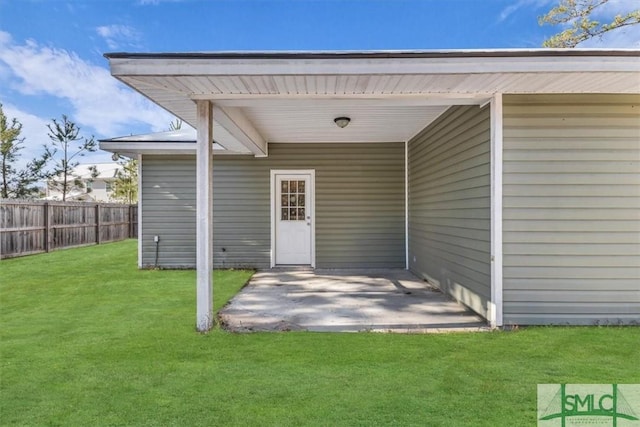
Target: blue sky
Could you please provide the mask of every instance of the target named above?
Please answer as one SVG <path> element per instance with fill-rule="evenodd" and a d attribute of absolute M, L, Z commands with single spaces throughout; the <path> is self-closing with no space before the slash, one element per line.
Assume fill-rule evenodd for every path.
<path fill-rule="evenodd" d="M 538 48 L 544 39 L 561 29 L 538 26 L 537 18 L 554 6 L 555 0 L 201 0 L 0 0 L 0 100 L 8 117 L 17 117 L 22 122 L 25 141 L 24 160 L 38 153 L 41 145 L 47 141 L 47 123 L 65 113 L 82 128 L 82 134 L 99 138 L 166 130 L 172 117 L 110 77 L 104 53 L 117 51 L 136 52 L 272 50 L 383 50 L 428 49 Z M 640 28 L 630 28 L 601 40 L 594 40 L 583 47 L 640 47 Z M 640 0 L 611 0 L 601 13 L 603 18 L 637 6 Z M 105 161 L 109 154 L 92 155 L 87 161 Z"/>

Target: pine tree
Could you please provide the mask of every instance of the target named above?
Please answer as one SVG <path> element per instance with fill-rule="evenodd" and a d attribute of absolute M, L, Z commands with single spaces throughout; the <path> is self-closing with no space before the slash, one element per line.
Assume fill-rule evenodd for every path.
<path fill-rule="evenodd" d="M 171 131 L 180 130 L 182 127 L 183 121 L 180 119 L 176 119 L 175 121 L 171 121 L 169 126 L 169 130 Z"/>
<path fill-rule="evenodd" d="M 70 121 L 66 115 L 62 115 L 62 119 L 60 122 L 53 118 L 51 124 L 47 125 L 49 130 L 50 146 L 45 146 L 45 152 L 54 162 L 53 170 L 50 173 L 51 177 L 49 181 L 50 187 L 62 192 L 62 200 L 66 201 L 67 195 L 74 190 L 81 191 L 86 188 L 79 175 L 74 174 L 74 170 L 79 164 L 78 157 L 83 157 L 89 152 L 95 152 L 97 149 L 97 144 L 93 137 L 89 138 L 80 137 L 80 129 L 74 122 Z M 95 166 L 90 168 L 91 174 L 90 182 L 98 175 Z"/>

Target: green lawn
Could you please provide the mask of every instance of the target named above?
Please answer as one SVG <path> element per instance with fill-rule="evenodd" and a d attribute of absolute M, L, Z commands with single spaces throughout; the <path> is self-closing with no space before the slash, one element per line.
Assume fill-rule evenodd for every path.
<path fill-rule="evenodd" d="M 439 335 L 347 334 L 290 332 L 235 335 L 218 329 L 204 336 L 195 332 L 195 274 L 191 271 L 137 271 L 135 240 L 0 261 L 0 425 L 62 425 L 66 426 L 123 425 L 193 426 L 230 425 L 324 425 L 535 426 L 536 383 L 640 383 L 640 327 L 529 328 L 513 332 L 475 333 Z M 240 271 L 215 272 L 214 283 L 216 310 L 245 283 L 251 273 Z"/>

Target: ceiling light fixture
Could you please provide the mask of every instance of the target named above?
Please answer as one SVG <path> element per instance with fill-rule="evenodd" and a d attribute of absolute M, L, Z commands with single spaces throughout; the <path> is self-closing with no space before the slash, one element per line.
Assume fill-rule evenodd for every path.
<path fill-rule="evenodd" d="M 350 122 L 352 120 L 348 117 L 344 116 L 340 117 L 338 117 L 334 119 L 335 124 L 339 127 L 341 128 L 345 128 Z"/>

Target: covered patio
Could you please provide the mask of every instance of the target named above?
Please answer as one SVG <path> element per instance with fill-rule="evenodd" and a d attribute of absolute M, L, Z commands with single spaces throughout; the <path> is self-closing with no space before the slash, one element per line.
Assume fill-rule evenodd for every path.
<path fill-rule="evenodd" d="M 637 322 L 638 303 L 637 189 L 638 163 L 627 161 L 638 154 L 639 51 L 630 50 L 531 50 L 360 52 L 108 53 L 112 75 L 195 128 L 196 136 L 189 141 L 111 140 L 100 146 L 106 150 L 139 156 L 141 177 L 139 267 L 197 268 L 196 329 L 207 332 L 213 325 L 213 268 L 275 268 L 302 266 L 312 269 L 339 268 L 404 268 L 476 312 L 491 325 L 612 322 Z"/>
<path fill-rule="evenodd" d="M 394 269 L 365 270 L 361 269 L 272 269 L 257 272 L 248 284 L 219 314 L 222 326 L 234 332 L 277 331 L 362 332 L 429 333 L 475 331 L 485 331 L 490 329 L 485 321 L 437 289 L 406 270 Z"/>

